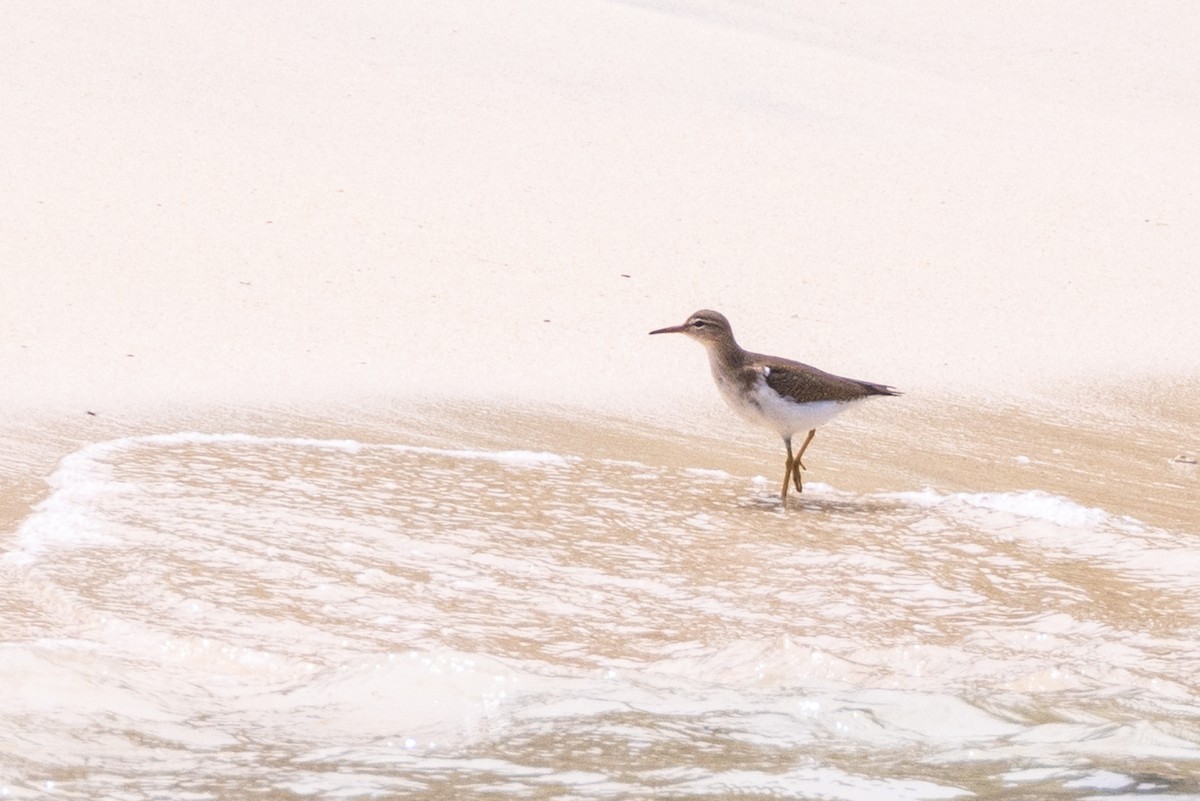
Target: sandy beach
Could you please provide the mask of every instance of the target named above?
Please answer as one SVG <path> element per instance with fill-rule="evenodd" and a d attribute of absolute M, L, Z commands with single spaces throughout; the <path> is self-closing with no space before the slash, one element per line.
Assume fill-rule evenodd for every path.
<path fill-rule="evenodd" d="M 1 90 L 12 121 L 2 134 L 8 182 L 0 247 L 6 290 L 0 295 L 7 482 L 35 482 L 100 419 L 135 433 L 163 416 L 395 408 L 437 399 L 562 407 L 584 415 L 622 415 L 688 431 L 724 415 L 698 349 L 645 336 L 703 306 L 724 310 L 745 346 L 903 388 L 917 403 L 946 399 L 1019 408 L 1037 400 L 1089 415 L 1175 416 L 1180 455 L 1196 455 L 1194 392 L 1200 375 L 1200 293 L 1193 274 L 1200 235 L 1200 156 L 1190 142 L 1200 107 L 1182 79 L 1196 63 L 1191 14 L 1111 2 L 1099 10 L 986 7 L 923 11 L 829 5 L 806 8 L 598 2 L 562 10 L 551 4 L 408 4 L 402 9 L 319 7 L 281 23 L 269 9 L 226 6 L 203 19 L 162 9 L 27 6 L 13 12 L 5 44 L 16 79 Z M 76 431 L 62 450 L 34 422 Z M 880 427 L 920 427 L 905 407 Z"/>
<path fill-rule="evenodd" d="M 1099 10 L 988 7 L 920 13 L 828 5 L 802 12 L 721 4 L 602 3 L 561 10 L 553 4 L 407 4 L 403 10 L 319 6 L 284 22 L 269 9 L 226 6 L 208 19 L 122 6 L 105 13 L 72 3 L 15 10 L 5 40 L 15 79 L 4 88 L 6 172 L 2 366 L 9 409 L 111 413 L 140 404 L 286 403 L 418 394 L 565 402 L 588 408 L 636 408 L 662 415 L 661 400 L 698 395 L 708 379 L 694 357 L 643 335 L 705 306 L 724 310 L 746 345 L 921 392 L 962 392 L 988 397 L 1058 389 L 1064 381 L 1128 383 L 1146 376 L 1193 378 L 1200 370 L 1200 294 L 1194 287 L 1200 159 L 1190 141 L 1200 109 L 1181 78 L 1195 65 L 1193 20 L 1184 12 L 1112 3 Z"/>
<path fill-rule="evenodd" d="M 744 346 L 904 390 L 822 430 L 808 459 L 826 493 L 1037 493 L 1193 538 L 1200 530 L 1200 287 L 1199 100 L 1200 20 L 1187 5 L 986 3 L 917 6 L 600 0 L 572 4 L 525 2 L 315 4 L 284 14 L 274 5 L 168 6 L 16 3 L 5 11 L 0 158 L 8 189 L 0 200 L 0 538 L 16 553 L 60 460 L 94 443 L 117 442 L 140 460 L 141 437 L 238 433 L 297 448 L 319 438 L 378 446 L 493 449 L 643 463 L 685 486 L 691 469 L 711 470 L 752 494 L 761 475 L 773 486 L 783 456 L 774 436 L 747 428 L 722 408 L 701 349 L 682 339 L 646 336 L 702 307 L 725 312 Z M 9 765 L 0 785 L 23 787 Z"/>

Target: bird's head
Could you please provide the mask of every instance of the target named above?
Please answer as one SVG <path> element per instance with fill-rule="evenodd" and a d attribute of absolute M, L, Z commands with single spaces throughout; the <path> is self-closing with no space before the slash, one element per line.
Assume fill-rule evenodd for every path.
<path fill-rule="evenodd" d="M 720 313 L 712 310 L 701 310 L 694 313 L 681 325 L 662 328 L 650 332 L 650 334 L 681 333 L 699 341 L 705 345 L 733 343 L 733 336 L 730 324 L 726 317 Z"/>

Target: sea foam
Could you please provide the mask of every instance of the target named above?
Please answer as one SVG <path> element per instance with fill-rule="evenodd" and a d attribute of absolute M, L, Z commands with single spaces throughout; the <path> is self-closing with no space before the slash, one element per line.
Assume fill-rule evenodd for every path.
<path fill-rule="evenodd" d="M 923 491 L 891 493 L 884 496 L 929 508 L 950 505 L 960 505 L 1005 513 L 1021 518 L 1045 521 L 1055 525 L 1071 527 L 1092 527 L 1111 523 L 1118 519 L 1105 510 L 1080 504 L 1068 498 L 1039 490 L 1015 492 L 957 493 L 943 493 L 927 488 Z M 1136 522 L 1126 518 L 1119 519 L 1130 524 Z"/>
<path fill-rule="evenodd" d="M 259 436 L 241 433 L 174 432 L 126 437 L 90 444 L 64 457 L 46 482 L 51 491 L 19 525 L 16 532 L 16 546 L 2 555 L 9 564 L 30 564 L 49 548 L 101 546 L 118 542 L 110 524 L 99 519 L 105 506 L 141 492 L 138 486 L 117 480 L 113 469 L 122 456 L 143 448 L 162 449 L 189 446 L 215 446 L 306 449 L 338 452 L 353 455 L 370 450 L 493 462 L 512 468 L 549 469 L 564 466 L 578 459 L 554 453 L 522 450 L 453 449 L 391 443 L 365 443 L 350 439 L 330 439 Z"/>

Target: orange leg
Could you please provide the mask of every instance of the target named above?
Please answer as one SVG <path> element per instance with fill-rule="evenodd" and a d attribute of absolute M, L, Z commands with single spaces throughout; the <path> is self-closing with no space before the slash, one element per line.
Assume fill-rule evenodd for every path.
<path fill-rule="evenodd" d="M 815 429 L 813 429 L 808 432 L 807 436 L 796 457 L 795 462 L 799 465 L 800 469 L 806 469 L 801 460 L 805 451 L 815 435 Z"/>
<path fill-rule="evenodd" d="M 815 429 L 811 429 L 808 434 L 798 454 L 793 457 L 790 437 L 785 438 L 785 444 L 788 450 L 788 460 L 785 467 L 785 476 L 782 497 L 786 501 L 789 480 L 793 483 L 797 492 L 803 491 L 800 471 L 806 469 L 801 460 L 802 455 L 815 435 Z"/>
<path fill-rule="evenodd" d="M 785 507 L 789 490 L 789 484 L 795 475 L 797 491 L 802 491 L 798 480 L 798 460 L 794 458 L 791 445 L 791 436 L 783 438 L 787 449 L 787 460 L 785 464 L 785 472 L 782 486 L 781 497 L 781 502 Z"/>

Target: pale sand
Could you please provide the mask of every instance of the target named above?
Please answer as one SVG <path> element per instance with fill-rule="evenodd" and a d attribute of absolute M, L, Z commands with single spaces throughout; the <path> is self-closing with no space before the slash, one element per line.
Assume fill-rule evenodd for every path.
<path fill-rule="evenodd" d="M 1200 19 L 1187 6 L 1162 4 L 858 4 L 598 2 L 327 4 L 282 14 L 273 4 L 202 7 L 64 3 L 9 6 L 0 39 L 8 79 L 0 84 L 0 152 L 7 189 L 0 198 L 0 350 L 7 482 L 21 488 L 59 451 L 29 420 L 80 420 L 61 446 L 89 435 L 84 411 L 143 427 L 164 407 L 278 409 L 439 397 L 561 403 L 579 413 L 629 415 L 678 428 L 721 413 L 701 351 L 689 342 L 645 336 L 703 306 L 726 312 L 745 347 L 808 361 L 836 373 L 898 385 L 912 397 L 1043 398 L 1139 412 L 1147 393 L 1111 398 L 1109 390 L 1149 378 L 1186 393 L 1200 374 L 1200 154 L 1197 147 Z M 898 423 L 879 410 L 879 429 Z"/>

